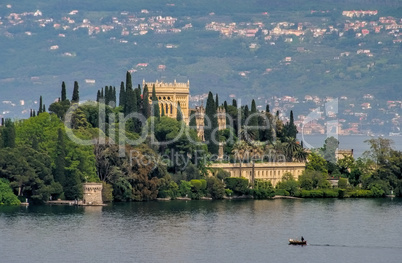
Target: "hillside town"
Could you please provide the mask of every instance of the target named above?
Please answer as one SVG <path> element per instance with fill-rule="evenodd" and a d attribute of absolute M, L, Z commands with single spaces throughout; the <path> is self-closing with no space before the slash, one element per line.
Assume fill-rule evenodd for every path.
<path fill-rule="evenodd" d="M 382 40 L 377 42 L 378 48 L 370 48 L 361 43 L 356 46 L 350 47 L 330 58 L 334 61 L 345 59 L 373 58 L 387 51 L 386 45 L 400 45 L 402 41 L 402 18 L 383 16 L 376 10 L 342 10 L 341 15 L 344 23 L 333 24 L 327 19 L 315 19 L 316 23 L 309 21 L 281 21 L 266 23 L 261 21 L 271 21 L 269 11 L 255 15 L 255 22 L 221 22 L 221 18 L 213 12 L 208 14 L 208 20 L 202 30 L 219 32 L 219 38 L 245 38 L 250 40 L 248 49 L 256 50 L 262 45 L 274 46 L 281 43 L 304 42 L 308 37 L 319 40 L 328 36 L 339 38 L 351 34 L 357 39 L 366 39 L 372 36 Z M 155 11 L 142 9 L 135 13 L 126 11 L 98 19 L 91 19 L 82 14 L 80 10 L 72 10 L 60 17 L 50 16 L 39 10 L 28 11 L 20 13 L 13 12 L 13 6 L 9 4 L 4 6 L 9 10 L 9 14 L 0 18 L 0 35 L 10 38 L 33 37 L 41 31 L 50 28 L 56 37 L 49 43 L 48 52 L 60 52 L 59 56 L 72 57 L 76 55 L 74 51 L 65 50 L 57 39 L 67 39 L 75 32 L 81 31 L 91 37 L 106 35 L 113 44 L 138 45 L 133 36 L 140 37 L 151 34 L 180 34 L 187 30 L 194 30 L 192 17 L 180 17 L 164 16 Z M 342 135 L 357 134 L 385 134 L 400 135 L 402 101 L 398 98 L 394 101 L 382 101 L 369 94 L 363 94 L 358 98 L 349 98 L 347 94 L 337 97 L 320 97 L 314 94 L 307 94 L 303 97 L 287 96 L 260 96 L 257 101 L 261 111 L 268 102 L 271 106 L 272 113 L 278 111 L 285 120 L 292 109 L 297 113 L 296 123 L 300 132 L 307 134 L 324 134 L 327 129 L 326 124 L 328 120 L 337 120 L 337 132 Z M 0 118 L 16 117 L 27 117 L 31 108 L 36 108 L 37 101 L 33 100 L 28 102 L 19 99 L 14 101 L 6 100 L 0 102 Z M 153 64 L 139 60 L 128 71 L 132 73 L 142 70 L 168 71 L 166 64 Z M 291 56 L 286 56 L 275 66 L 266 68 L 263 74 L 274 74 L 284 66 L 291 65 L 296 60 Z M 199 94 L 194 88 L 191 92 L 193 107 L 206 98 L 205 94 Z M 325 110 L 325 104 L 337 98 L 339 106 L 338 111 L 330 113 Z M 334 12 L 333 10 L 311 10 L 309 16 L 313 18 L 318 15 Z M 170 49 L 179 48 L 179 43 L 165 43 L 160 48 Z M 237 72 L 240 78 L 248 79 L 250 71 L 245 70 Z M 308 117 L 311 112 L 318 112 L 320 117 L 310 120 Z M 309 53 L 307 49 L 300 45 L 297 49 L 297 53 Z M 92 85 L 97 84 L 96 79 L 85 79 L 86 84 Z M 32 82 L 41 81 L 39 76 L 29 76 Z M 375 67 L 375 62 L 368 62 L 367 69 Z M 231 98 L 241 98 L 240 94 L 232 94 Z M 339 78 L 346 78 L 343 73 L 339 73 Z M 14 30 L 18 27 L 26 30 Z M 6 78 L 1 81 L 13 81 Z M 357 79 L 360 73 L 355 73 Z"/>

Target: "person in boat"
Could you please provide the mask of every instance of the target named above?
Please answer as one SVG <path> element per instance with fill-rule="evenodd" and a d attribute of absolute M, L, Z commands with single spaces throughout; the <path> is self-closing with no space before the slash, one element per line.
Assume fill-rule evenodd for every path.
<path fill-rule="evenodd" d="M 301 241 L 304 242 L 304 238 L 305 237 L 301 236 Z"/>

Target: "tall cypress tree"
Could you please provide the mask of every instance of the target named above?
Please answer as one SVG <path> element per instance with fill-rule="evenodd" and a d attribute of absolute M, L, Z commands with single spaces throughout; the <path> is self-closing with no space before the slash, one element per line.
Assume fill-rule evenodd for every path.
<path fill-rule="evenodd" d="M 109 86 L 109 93 L 108 95 L 109 99 L 109 103 L 108 103 L 109 105 L 111 101 L 112 103 L 114 101 L 113 98 L 113 87 L 111 86 Z"/>
<path fill-rule="evenodd" d="M 134 108 L 135 110 L 137 107 L 136 98 L 137 100 L 135 92 L 131 89 L 133 88 L 128 88 L 125 93 L 126 95 L 124 109 L 124 114 L 127 115 L 134 112 Z"/>
<path fill-rule="evenodd" d="M 210 153 L 214 154 L 218 154 L 219 150 L 219 145 L 217 144 L 218 140 L 218 133 L 216 132 L 218 128 L 218 123 L 216 113 L 216 108 L 212 92 L 209 92 L 207 101 L 206 105 L 204 123 L 205 124 L 204 133 L 205 140 L 207 143 L 208 149 Z M 209 126 L 210 124 L 210 128 L 206 128 Z M 213 131 L 215 131 L 214 135 Z M 210 122 L 207 121 L 209 120 Z"/>
<path fill-rule="evenodd" d="M 183 119 L 182 110 L 181 112 L 180 102 L 178 102 L 177 105 L 177 115 L 176 117 L 177 121 L 182 121 Z"/>
<path fill-rule="evenodd" d="M 142 112 L 145 118 L 148 119 L 150 116 L 150 112 L 149 97 L 149 93 L 147 85 L 145 85 L 143 93 L 143 105 Z"/>
<path fill-rule="evenodd" d="M 232 101 L 232 106 L 236 107 L 237 109 L 237 102 L 234 98 Z"/>
<path fill-rule="evenodd" d="M 44 103 L 43 105 L 42 112 L 46 112 L 46 107 Z"/>
<path fill-rule="evenodd" d="M 161 109 L 162 107 L 161 116 L 162 117 L 166 116 L 165 115 L 165 111 L 163 105 L 162 105 Z"/>
<path fill-rule="evenodd" d="M 105 104 L 108 105 L 110 101 L 109 88 L 108 86 L 105 86 Z"/>
<path fill-rule="evenodd" d="M 64 80 L 62 83 L 61 97 L 61 101 L 65 101 L 67 100 L 66 91 L 66 86 Z"/>
<path fill-rule="evenodd" d="M 157 96 L 156 95 L 155 85 L 153 85 L 152 94 L 153 113 L 152 115 L 158 118 L 160 118 L 160 110 Z"/>
<path fill-rule="evenodd" d="M 249 117 L 250 113 L 248 106 L 249 105 L 245 105 L 243 108 L 242 106 L 243 110 L 242 121 L 242 125 L 244 125 L 245 124 L 245 120 Z"/>
<path fill-rule="evenodd" d="M 270 107 L 268 103 L 266 106 L 266 113 L 270 113 Z"/>
<path fill-rule="evenodd" d="M 193 109 L 190 113 L 189 119 L 190 119 L 189 123 L 189 127 L 196 130 L 197 128 L 196 119 L 196 115 L 195 117 L 196 111 L 194 110 Z"/>
<path fill-rule="evenodd" d="M 100 100 L 100 90 L 98 90 L 97 93 L 96 101 L 99 102 Z"/>
<path fill-rule="evenodd" d="M 114 86 L 113 86 L 112 101 L 113 101 L 115 106 L 117 105 L 116 89 Z"/>
<path fill-rule="evenodd" d="M 126 74 L 126 89 L 132 89 L 132 80 L 131 75 L 129 71 L 127 71 Z"/>
<path fill-rule="evenodd" d="M 272 118 L 269 112 L 266 111 L 265 113 L 265 117 L 263 123 L 264 130 L 260 133 L 262 133 L 261 135 L 262 141 L 271 142 L 273 141 L 273 129 L 271 121 L 272 123 Z M 269 110 L 269 105 L 267 105 L 267 109 Z"/>
<path fill-rule="evenodd" d="M 136 103 L 138 112 L 142 112 L 141 111 L 143 107 L 142 97 L 141 88 L 139 84 L 138 86 L 134 91 L 136 94 Z"/>
<path fill-rule="evenodd" d="M 125 102 L 125 96 L 126 98 L 125 89 L 124 82 L 121 82 L 120 88 L 119 99 L 119 106 L 124 108 Z"/>
<path fill-rule="evenodd" d="M 254 127 L 258 126 L 258 120 L 256 104 L 254 98 L 252 101 L 250 114 L 252 115 L 248 124 L 249 126 L 253 126 Z M 252 129 L 252 130 L 254 137 L 254 139 L 259 139 L 259 132 L 258 128 Z"/>
<path fill-rule="evenodd" d="M 215 98 L 215 104 L 217 110 L 219 106 L 219 100 L 217 92 Z"/>
<path fill-rule="evenodd" d="M 43 107 L 43 103 L 42 96 L 40 96 L 39 108 L 38 113 L 38 114 L 42 113 Z"/>
<path fill-rule="evenodd" d="M 291 138 L 295 138 L 296 140 L 297 133 L 298 133 L 296 125 L 294 123 L 294 119 L 293 112 L 291 109 L 290 116 L 290 120 L 286 128 L 286 136 Z"/>
<path fill-rule="evenodd" d="M 72 101 L 70 102 L 75 103 L 79 103 L 79 86 L 77 81 L 74 81 L 74 88 L 73 90 Z"/>

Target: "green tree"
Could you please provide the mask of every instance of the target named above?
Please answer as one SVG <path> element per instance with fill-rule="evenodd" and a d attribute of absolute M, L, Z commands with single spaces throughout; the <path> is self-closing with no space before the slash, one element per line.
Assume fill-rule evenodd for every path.
<path fill-rule="evenodd" d="M 379 137 L 380 138 L 367 140 L 364 142 L 370 144 L 370 150 L 363 153 L 363 155 L 373 160 L 377 165 L 378 166 L 385 164 L 386 164 L 386 160 L 390 157 L 392 148 L 393 141 L 385 138 Z"/>
<path fill-rule="evenodd" d="M 239 195 L 243 195 L 247 193 L 248 193 L 248 179 L 247 179 L 243 177 L 227 177 L 229 178 L 225 178 L 224 181 L 226 185 L 226 187 L 234 192 L 234 194 Z"/>
<path fill-rule="evenodd" d="M 323 174 L 327 176 L 328 175 L 327 164 L 326 160 L 321 156 L 313 152 L 307 157 L 308 161 L 306 164 L 306 169 L 309 170 L 322 172 Z"/>
<path fill-rule="evenodd" d="M 260 180 L 258 179 L 254 181 L 253 194 L 256 199 L 265 199 L 273 197 L 275 195 L 275 191 L 270 181 Z"/>
<path fill-rule="evenodd" d="M 62 83 L 61 96 L 61 100 L 62 102 L 67 100 L 66 90 L 66 86 L 64 80 Z"/>
<path fill-rule="evenodd" d="M 131 74 L 128 70 L 126 73 L 126 89 L 133 89 Z"/>
<path fill-rule="evenodd" d="M 210 196 L 214 199 L 221 199 L 224 197 L 225 193 L 225 186 L 223 182 L 215 177 L 208 177 L 207 180 L 207 190 Z"/>
<path fill-rule="evenodd" d="M 189 118 L 189 127 L 193 129 L 197 129 L 196 118 L 196 112 L 197 111 L 191 110 Z"/>
<path fill-rule="evenodd" d="M 110 96 L 109 87 L 107 86 L 105 86 L 105 102 L 103 102 L 107 105 L 109 104 L 110 100 Z"/>
<path fill-rule="evenodd" d="M 177 114 L 176 118 L 178 122 L 179 120 L 179 122 L 183 120 L 183 117 L 180 105 L 180 102 L 178 102 L 177 105 Z"/>
<path fill-rule="evenodd" d="M 149 91 L 147 85 L 145 85 L 143 92 L 143 105 L 142 112 L 145 118 L 148 119 L 150 117 L 150 113 L 149 96 Z"/>
<path fill-rule="evenodd" d="M 124 82 L 121 82 L 119 96 L 119 106 L 124 108 L 125 103 L 126 93 L 124 85 Z"/>
<path fill-rule="evenodd" d="M 39 107 L 38 111 L 38 115 L 43 112 L 43 101 L 42 96 L 40 96 Z"/>
<path fill-rule="evenodd" d="M 290 121 L 285 126 L 285 136 L 289 137 L 290 138 L 296 138 L 297 133 L 298 133 L 296 125 L 294 123 L 294 119 L 293 112 L 291 109 L 290 116 Z"/>
<path fill-rule="evenodd" d="M 286 191 L 292 196 L 294 196 L 298 190 L 299 188 L 299 183 L 296 181 L 291 173 L 285 173 L 282 177 L 282 179 L 276 186 L 277 189 L 282 189 Z"/>
<path fill-rule="evenodd" d="M 336 151 L 338 147 L 339 143 L 339 142 L 336 138 L 331 136 L 332 137 L 326 138 L 323 148 L 321 150 L 323 156 L 325 160 L 334 164 L 336 163 Z"/>
<path fill-rule="evenodd" d="M 77 81 L 74 81 L 74 86 L 72 98 L 71 102 L 74 103 L 79 103 L 79 86 Z"/>
<path fill-rule="evenodd" d="M 165 115 L 165 112 L 164 107 L 162 107 L 161 116 L 162 117 L 166 116 Z"/>
<path fill-rule="evenodd" d="M 156 95 L 155 85 L 153 85 L 152 94 L 152 106 L 153 104 L 152 110 L 153 108 L 152 116 L 154 116 L 158 118 L 159 120 L 160 116 L 160 110 L 157 96 Z"/>
<path fill-rule="evenodd" d="M 60 183 L 62 185 L 66 184 L 65 183 L 65 156 L 66 158 L 65 149 L 64 134 L 61 128 L 58 129 L 58 134 L 56 148 L 56 153 L 55 166 L 54 173 L 55 177 L 55 181 Z"/>
<path fill-rule="evenodd" d="M 6 148 L 8 147 L 10 148 L 14 148 L 16 144 L 16 132 L 14 123 L 10 120 L 12 119 L 6 119 L 4 123 L 4 127 L 2 128 L 0 132 L 1 132 L 2 146 Z"/>
<path fill-rule="evenodd" d="M 218 154 L 219 149 L 218 142 L 218 135 L 217 131 L 218 127 L 218 123 L 216 113 L 216 108 L 212 92 L 209 92 L 207 101 L 206 105 L 204 123 L 204 137 L 208 147 L 209 152 L 213 154 Z"/>
<path fill-rule="evenodd" d="M 179 193 L 182 197 L 186 197 L 191 196 L 191 191 L 192 187 L 191 183 L 187 181 L 181 180 L 179 186 Z"/>
<path fill-rule="evenodd" d="M 0 178 L 0 205 L 5 205 L 9 206 L 20 205 L 20 202 L 17 197 L 13 192 L 12 188 L 10 187 L 9 183 L 6 179 Z"/>
<path fill-rule="evenodd" d="M 250 117 L 249 121 L 247 125 L 252 127 L 253 135 L 254 133 L 254 138 L 258 139 L 259 137 L 258 120 L 258 114 L 255 101 L 253 98 L 251 106 Z"/>

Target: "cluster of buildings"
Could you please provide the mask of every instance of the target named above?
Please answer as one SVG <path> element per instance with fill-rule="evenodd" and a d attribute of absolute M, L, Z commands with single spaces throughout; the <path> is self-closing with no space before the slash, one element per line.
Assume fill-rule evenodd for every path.
<path fill-rule="evenodd" d="M 375 21 L 368 21 L 364 20 L 364 16 L 378 16 L 378 10 L 356 11 L 352 11 L 343 11 L 342 15 L 350 18 L 345 21 L 342 27 L 331 25 L 324 21 L 321 26 L 307 21 L 294 23 L 290 22 L 276 22 L 270 23 L 267 27 L 263 22 L 243 23 L 237 23 L 233 22 L 225 23 L 212 21 L 205 26 L 205 30 L 211 30 L 220 32 L 221 36 L 228 37 L 237 37 L 256 38 L 258 31 L 268 43 L 272 45 L 274 40 L 277 40 L 278 36 L 285 36 L 284 42 L 292 42 L 293 38 L 286 38 L 286 36 L 293 37 L 300 37 L 302 41 L 306 34 L 310 33 L 316 38 L 335 33 L 341 38 L 347 30 L 353 30 L 356 37 L 363 37 L 371 33 L 379 33 L 385 30 L 390 35 L 394 37 L 394 43 L 400 43 L 402 38 L 399 31 L 402 27 L 402 19 L 398 19 L 393 17 L 380 17 Z M 353 19 L 360 19 L 358 20 L 351 20 Z"/>
<path fill-rule="evenodd" d="M 152 32 L 160 34 L 167 33 L 179 33 L 183 30 L 191 28 L 192 24 L 188 23 L 178 29 L 175 25 L 177 18 L 170 16 L 150 15 L 148 10 L 143 9 L 138 15 L 124 11 L 117 16 L 113 16 L 110 21 L 105 22 L 99 21 L 93 21 L 80 15 L 80 10 L 73 10 L 60 18 L 51 17 L 47 18 L 45 16 L 41 11 L 17 13 L 12 12 L 8 15 L 4 17 L 0 17 L 0 26 L 6 27 L 27 23 L 36 23 L 38 27 L 52 27 L 56 30 L 60 30 L 59 37 L 64 37 L 68 36 L 68 31 L 75 31 L 81 29 L 86 29 L 89 35 L 94 35 L 114 30 L 119 31 L 122 38 L 118 39 L 121 43 L 125 43 L 124 38 L 125 36 L 134 35 L 144 35 Z M 32 35 L 32 31 L 26 31 L 25 35 Z M 11 4 L 8 8 L 12 9 Z"/>
<path fill-rule="evenodd" d="M 257 104 L 262 104 L 258 107 L 261 111 L 266 103 L 270 104 L 272 113 L 280 112 L 280 116 L 285 122 L 289 121 L 289 112 L 293 109 L 295 116 L 295 124 L 298 128 L 298 132 L 306 135 L 315 134 L 327 134 L 328 131 L 335 132 L 339 135 L 402 135 L 400 128 L 402 124 L 402 101 L 398 100 L 385 102 L 378 100 L 372 94 L 365 94 L 358 98 L 351 99 L 346 96 L 341 96 L 337 98 L 331 97 L 327 97 L 321 98 L 317 96 L 307 95 L 301 99 L 291 96 L 273 97 L 269 98 L 261 97 L 257 99 Z"/>

